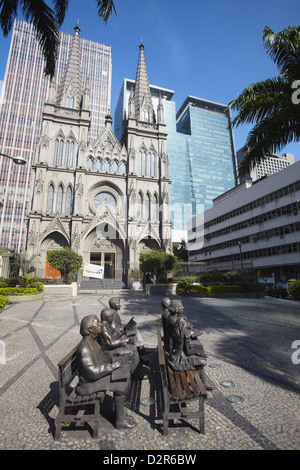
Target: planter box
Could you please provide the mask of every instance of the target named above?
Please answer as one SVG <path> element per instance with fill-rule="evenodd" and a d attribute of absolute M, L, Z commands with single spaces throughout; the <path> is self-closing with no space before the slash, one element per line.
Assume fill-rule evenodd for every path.
<path fill-rule="evenodd" d="M 161 295 L 165 296 L 172 295 L 176 295 L 176 293 L 177 283 L 173 283 L 171 284 L 147 284 L 146 287 L 146 292 L 150 295 Z"/>
<path fill-rule="evenodd" d="M 36 300 L 42 300 L 44 297 L 45 293 L 43 292 L 40 293 L 35 295 L 15 295 L 8 296 L 8 299 L 10 303 L 24 302 L 28 302 Z"/>
<path fill-rule="evenodd" d="M 47 295 L 59 297 L 73 297 L 77 295 L 77 283 L 75 282 L 69 285 L 62 285 L 64 284 L 58 285 L 44 285 L 44 291 L 45 295 Z"/>

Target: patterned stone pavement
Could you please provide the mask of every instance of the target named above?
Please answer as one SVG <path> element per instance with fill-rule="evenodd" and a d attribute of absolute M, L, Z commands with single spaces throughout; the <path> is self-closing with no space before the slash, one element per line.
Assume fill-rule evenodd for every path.
<path fill-rule="evenodd" d="M 156 336 L 155 321 L 161 315 L 160 296 L 147 297 L 142 294 L 124 291 L 120 295 L 122 299 L 121 317 L 125 321 L 134 316 L 145 341 L 145 345 L 151 349 L 149 366 L 143 366 L 143 375 L 134 383 L 127 403 L 128 413 L 135 418 L 137 425 L 133 430 L 119 431 L 114 428 L 112 410 L 113 397 L 108 393 L 102 407 L 102 430 L 98 440 L 93 440 L 89 429 L 82 425 L 72 431 L 65 427 L 60 441 L 53 440 L 54 421 L 58 408 L 57 364 L 80 340 L 79 327 L 81 319 L 87 314 L 94 313 L 100 315 L 100 311 L 107 306 L 110 295 L 84 295 L 72 298 L 59 299 L 48 297 L 38 301 L 11 304 L 0 313 L 0 450 L 94 450 L 121 451 L 156 450 L 168 452 L 178 451 L 219 450 L 295 450 L 300 448 L 299 366 L 291 362 L 291 340 L 300 340 L 300 302 L 278 301 L 271 299 L 246 299 L 184 298 L 185 313 L 196 328 L 202 329 L 201 341 L 208 356 L 206 370 L 217 386 L 208 395 L 205 406 L 205 435 L 198 434 L 198 421 L 179 421 L 170 427 L 168 436 L 162 436 L 162 397 L 156 359 Z M 228 395 L 239 395 L 245 400 L 241 403 L 232 403 L 227 400 Z M 221 385 L 220 381 L 232 381 L 235 385 L 229 389 Z M 150 397 L 154 399 L 154 405 L 143 404 L 143 400 Z"/>

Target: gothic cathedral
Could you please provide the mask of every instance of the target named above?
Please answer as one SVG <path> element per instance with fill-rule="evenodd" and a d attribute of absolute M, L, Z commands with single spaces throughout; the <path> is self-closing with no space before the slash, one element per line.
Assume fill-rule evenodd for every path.
<path fill-rule="evenodd" d="M 154 109 L 151 96 L 144 53 L 144 44 L 139 44 L 140 51 L 135 85 L 131 91 L 124 135 L 121 144 L 111 130 L 112 119 L 108 112 L 105 131 L 93 141 L 89 141 L 90 113 L 90 92 L 88 80 L 83 88 L 81 73 L 79 27 L 76 26 L 69 58 L 60 86 L 57 90 L 52 80 L 43 113 L 43 131 L 37 147 L 36 161 L 32 167 L 34 174 L 32 192 L 32 204 L 28 219 L 27 253 L 41 255 L 42 263 L 36 274 L 41 278 L 52 277 L 47 260 L 47 252 L 68 246 L 83 257 L 83 264 L 88 263 L 104 266 L 104 277 L 117 279 L 126 283 L 131 270 L 139 268 L 139 257 L 142 252 L 154 249 L 162 249 L 171 254 L 171 219 L 169 165 L 166 149 L 166 129 L 162 102 Z"/>

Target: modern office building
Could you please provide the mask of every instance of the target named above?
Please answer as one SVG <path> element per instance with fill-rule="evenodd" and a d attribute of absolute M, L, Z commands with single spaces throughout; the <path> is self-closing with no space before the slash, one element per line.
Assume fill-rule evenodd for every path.
<path fill-rule="evenodd" d="M 287 153 L 279 157 L 276 153 L 269 156 L 258 164 L 254 165 L 250 173 L 240 178 L 240 182 L 242 182 L 250 179 L 254 181 L 264 176 L 276 173 L 281 170 L 294 163 L 294 154 Z M 237 153 L 237 161 L 238 167 L 244 157 L 244 153 L 242 148 Z"/>
<path fill-rule="evenodd" d="M 212 206 L 212 200 L 219 195 L 237 185 L 236 168 L 236 158 L 233 131 L 228 129 L 231 118 L 230 114 L 225 105 L 194 97 L 188 96 L 176 114 L 175 103 L 172 99 L 173 91 L 163 88 L 150 85 L 152 99 L 158 101 L 160 95 L 163 103 L 167 135 L 167 153 L 169 158 L 170 168 L 172 210 L 172 241 L 180 241 L 187 238 L 187 220 Z M 125 78 L 119 97 L 115 113 L 115 133 L 120 141 L 122 138 L 122 126 L 126 120 L 131 87 L 135 82 Z"/>
<path fill-rule="evenodd" d="M 44 62 L 36 36 L 33 24 L 17 19 L 14 24 L 1 97 L 0 106 L 0 152 L 9 155 L 19 155 L 26 159 L 28 163 L 23 167 L 16 166 L 11 160 L 4 157 L 0 158 L 0 200 L 1 208 L 0 233 L 0 248 L 8 248 L 12 250 L 20 251 L 24 247 L 26 231 L 26 216 L 29 210 L 30 202 L 31 165 L 35 158 L 36 145 L 41 135 L 42 127 L 42 113 L 49 86 L 49 80 L 44 77 Z M 91 124 L 89 130 L 90 138 L 94 138 L 105 129 L 105 116 L 110 108 L 111 90 L 111 47 L 103 44 L 80 38 L 82 82 L 82 87 L 88 82 L 91 95 Z M 57 62 L 55 82 L 60 84 L 69 54 L 73 35 L 61 33 Z"/>
<path fill-rule="evenodd" d="M 188 243 L 189 259 L 193 272 L 201 272 L 214 269 L 227 270 L 253 269 L 259 277 L 277 282 L 300 277 L 300 162 L 296 162 L 281 171 L 254 181 L 245 181 L 231 190 L 224 193 L 213 201 L 213 207 L 189 221 Z"/>

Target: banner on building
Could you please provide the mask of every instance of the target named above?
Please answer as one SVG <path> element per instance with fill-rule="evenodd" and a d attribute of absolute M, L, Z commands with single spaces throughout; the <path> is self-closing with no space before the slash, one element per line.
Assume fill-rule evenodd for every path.
<path fill-rule="evenodd" d="M 86 263 L 84 266 L 83 272 L 83 276 L 96 278 L 101 279 L 103 279 L 104 267 L 104 266 L 97 265 Z"/>

